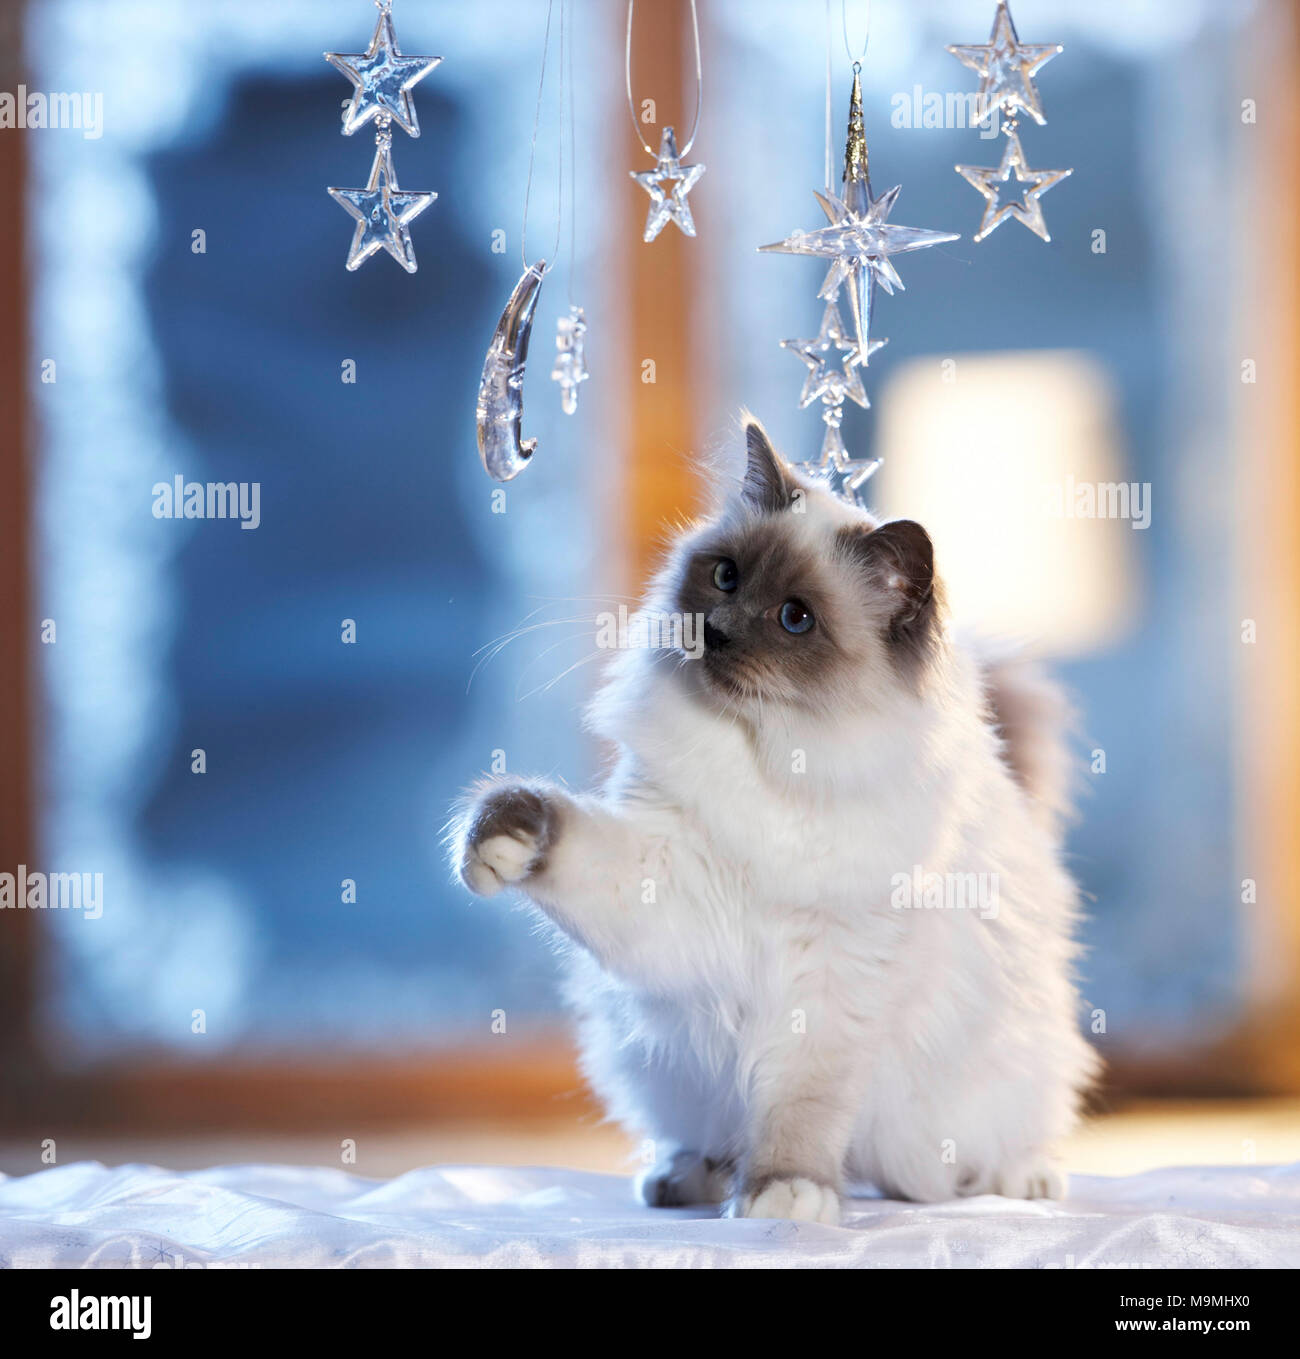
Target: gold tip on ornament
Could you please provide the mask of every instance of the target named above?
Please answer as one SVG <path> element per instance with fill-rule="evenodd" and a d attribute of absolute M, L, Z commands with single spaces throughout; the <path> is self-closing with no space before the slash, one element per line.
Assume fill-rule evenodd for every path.
<path fill-rule="evenodd" d="M 845 154 L 843 180 L 844 184 L 859 183 L 866 184 L 868 180 L 868 155 L 865 134 L 860 76 L 855 63 Z"/>

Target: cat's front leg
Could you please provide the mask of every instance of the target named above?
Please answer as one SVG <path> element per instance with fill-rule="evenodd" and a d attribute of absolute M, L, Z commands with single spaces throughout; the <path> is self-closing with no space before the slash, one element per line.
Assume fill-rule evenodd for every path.
<path fill-rule="evenodd" d="M 492 780 L 481 785 L 454 817 L 451 839 L 452 860 L 463 883 L 479 895 L 492 896 L 505 887 L 517 887 L 568 936 L 591 952 L 603 966 L 629 979 L 658 986 L 681 985 L 696 972 L 700 953 L 689 900 L 673 889 L 675 875 L 664 835 L 647 835 L 626 816 L 593 797 L 574 795 L 541 780 Z"/>
<path fill-rule="evenodd" d="M 743 1159 L 736 1192 L 729 1209 L 732 1216 L 814 1221 L 836 1226 L 841 1220 L 840 1192 L 845 1161 L 855 1119 L 861 1104 L 864 1073 L 850 1052 L 813 1051 L 806 1045 L 817 1042 L 807 1033 L 789 1036 L 766 1051 L 755 1067 L 747 1153 Z"/>
<path fill-rule="evenodd" d="M 734 1217 L 771 1218 L 839 1225 L 841 1218 L 841 1167 L 834 1163 L 834 1152 L 830 1155 L 806 1147 L 793 1156 L 781 1141 L 761 1144 L 754 1157 L 744 1166 L 727 1214 Z"/>

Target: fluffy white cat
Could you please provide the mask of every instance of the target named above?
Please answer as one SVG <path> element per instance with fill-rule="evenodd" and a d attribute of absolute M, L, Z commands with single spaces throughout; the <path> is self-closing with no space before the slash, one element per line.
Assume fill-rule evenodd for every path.
<path fill-rule="evenodd" d="M 1056 691 L 1027 668 L 981 659 L 950 635 L 928 535 L 910 520 L 881 525 L 800 478 L 775 454 L 757 421 L 747 421 L 745 478 L 719 512 L 682 535 L 647 595 L 646 611 L 703 618 L 703 656 L 662 649 L 620 652 L 590 712 L 592 728 L 616 747 L 617 761 L 601 790 L 580 796 L 541 780 L 485 781 L 458 810 L 451 836 L 455 870 L 478 895 L 517 887 L 565 939 L 587 1077 L 612 1114 L 658 1149 L 639 1189 L 648 1204 L 726 1203 L 735 1215 L 838 1222 L 845 1179 L 871 1182 L 890 1195 L 931 1202 L 959 1195 L 1060 1196 L 1051 1147 L 1072 1125 L 1097 1061 L 1079 1031 L 1074 983 L 1076 888 L 1063 866 L 1060 825 L 1067 771 Z"/>

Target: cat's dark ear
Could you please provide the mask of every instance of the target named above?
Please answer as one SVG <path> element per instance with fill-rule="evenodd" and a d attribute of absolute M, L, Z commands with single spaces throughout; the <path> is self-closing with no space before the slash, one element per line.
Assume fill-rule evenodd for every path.
<path fill-rule="evenodd" d="M 751 415 L 745 415 L 745 431 L 747 463 L 741 490 L 741 499 L 749 507 L 761 513 L 777 513 L 789 508 L 796 485 L 787 465 L 773 447 L 761 423 Z"/>
<path fill-rule="evenodd" d="M 937 618 L 939 605 L 932 541 L 924 528 L 912 520 L 900 520 L 884 524 L 872 530 L 854 528 L 844 530 L 842 535 L 853 553 L 867 566 L 872 582 L 891 602 L 889 629 L 890 640 L 900 644 L 923 644 L 929 641 Z"/>

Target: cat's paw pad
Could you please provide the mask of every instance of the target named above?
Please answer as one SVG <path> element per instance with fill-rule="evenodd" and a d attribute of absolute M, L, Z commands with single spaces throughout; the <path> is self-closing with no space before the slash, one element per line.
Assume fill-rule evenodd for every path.
<path fill-rule="evenodd" d="M 554 805 L 544 792 L 523 784 L 503 783 L 487 786 L 473 801 L 463 816 L 458 873 L 465 886 L 480 896 L 492 896 L 504 887 L 519 884 L 544 866 L 546 855 L 553 841 L 558 819 Z"/>
<path fill-rule="evenodd" d="M 652 1207 L 670 1207 L 722 1203 L 727 1196 L 730 1180 L 730 1169 L 726 1164 L 690 1151 L 679 1151 L 665 1161 L 661 1161 L 643 1174 L 638 1182 L 638 1194 L 646 1205 Z"/>
<path fill-rule="evenodd" d="M 773 1179 L 742 1194 L 733 1206 L 733 1215 L 738 1217 L 765 1218 L 817 1222 L 830 1225 L 839 1225 L 841 1218 L 841 1206 L 838 1192 L 834 1187 L 803 1178 Z"/>
<path fill-rule="evenodd" d="M 1029 1161 L 998 1173 L 995 1177 L 994 1192 L 1007 1198 L 1024 1199 L 1062 1199 L 1065 1195 L 1067 1184 L 1065 1176 L 1048 1161 Z"/>
<path fill-rule="evenodd" d="M 516 835 L 496 835 L 474 846 L 467 862 L 466 878 L 474 889 L 485 895 L 489 895 L 502 886 L 518 883 L 528 876 L 531 866 L 537 856 L 537 841 L 529 832 Z"/>

